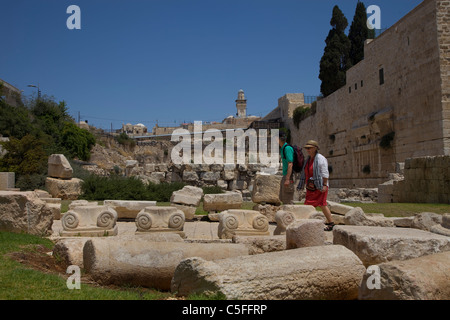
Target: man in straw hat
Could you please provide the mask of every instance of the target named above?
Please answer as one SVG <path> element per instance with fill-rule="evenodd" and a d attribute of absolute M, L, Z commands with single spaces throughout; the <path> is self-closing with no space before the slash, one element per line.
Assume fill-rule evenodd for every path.
<path fill-rule="evenodd" d="M 309 156 L 306 161 L 304 168 L 302 172 L 298 189 L 301 190 L 306 186 L 307 191 L 306 196 L 305 205 L 310 205 L 321 208 L 327 220 L 325 231 L 332 231 L 334 227 L 330 209 L 327 205 L 327 198 L 329 187 L 328 181 L 329 177 L 328 162 L 326 158 L 319 153 L 319 144 L 315 140 L 310 140 L 304 147 Z"/>

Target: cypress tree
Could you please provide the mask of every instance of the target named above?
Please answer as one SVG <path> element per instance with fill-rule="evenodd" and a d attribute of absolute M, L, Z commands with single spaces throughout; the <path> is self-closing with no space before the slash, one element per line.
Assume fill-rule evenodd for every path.
<path fill-rule="evenodd" d="M 350 29 L 348 37 L 351 43 L 350 53 L 350 57 L 352 65 L 354 65 L 364 59 L 364 44 L 367 39 L 373 39 L 375 36 L 375 31 L 368 28 L 367 25 L 367 12 L 366 7 L 362 1 L 358 1 L 356 8 L 354 17 Z"/>
<path fill-rule="evenodd" d="M 319 78 L 322 82 L 321 87 L 321 93 L 325 96 L 329 95 L 345 85 L 346 83 L 346 71 L 351 67 L 350 52 L 351 43 L 345 33 L 345 29 L 348 27 L 348 22 L 344 15 L 337 5 L 333 9 L 332 19 L 330 23 L 333 28 L 330 31 L 325 41 L 326 45 L 323 56 L 320 62 L 320 71 Z"/>

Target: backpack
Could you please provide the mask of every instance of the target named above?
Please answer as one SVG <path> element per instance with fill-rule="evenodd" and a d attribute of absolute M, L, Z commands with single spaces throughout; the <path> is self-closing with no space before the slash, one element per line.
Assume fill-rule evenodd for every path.
<path fill-rule="evenodd" d="M 297 173 L 301 172 L 303 169 L 304 164 L 305 160 L 302 150 L 303 149 L 295 145 L 294 146 L 289 144 L 287 144 L 283 149 L 284 160 L 285 158 L 286 160 L 285 149 L 288 146 L 292 148 L 293 148 L 294 159 L 293 160 L 293 171 Z"/>

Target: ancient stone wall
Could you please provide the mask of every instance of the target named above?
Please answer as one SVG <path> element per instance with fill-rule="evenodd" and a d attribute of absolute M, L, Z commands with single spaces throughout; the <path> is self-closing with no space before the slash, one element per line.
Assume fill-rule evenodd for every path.
<path fill-rule="evenodd" d="M 425 157 L 421 158 L 407 159 L 405 163 L 404 180 L 394 181 L 393 186 L 393 202 L 412 203 L 443 203 L 450 204 L 450 156 L 438 156 L 436 157 Z"/>
<path fill-rule="evenodd" d="M 396 163 L 404 162 L 407 158 L 450 154 L 449 63 L 449 1 L 426 0 L 373 41 L 368 41 L 365 46 L 365 59 L 356 65 L 347 72 L 347 85 L 327 97 L 318 101 L 316 113 L 301 122 L 297 130 L 291 119 L 282 118 L 291 130 L 295 145 L 303 145 L 310 139 L 317 140 L 321 147 L 320 152 L 328 159 L 331 171 L 331 186 L 340 188 L 373 187 L 386 181 L 389 173 L 395 172 Z"/>

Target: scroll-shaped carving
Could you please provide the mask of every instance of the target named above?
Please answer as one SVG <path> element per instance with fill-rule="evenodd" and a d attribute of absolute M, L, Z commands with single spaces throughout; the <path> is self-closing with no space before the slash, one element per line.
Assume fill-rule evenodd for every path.
<path fill-rule="evenodd" d="M 172 229 L 182 229 L 184 225 L 185 221 L 185 217 L 183 212 L 179 211 L 172 214 L 169 219 L 168 227 Z"/>
<path fill-rule="evenodd" d="M 76 229 L 80 222 L 79 217 L 77 213 L 73 211 L 68 211 L 68 212 L 64 214 L 61 220 L 63 228 L 66 230 L 71 230 Z"/>
<path fill-rule="evenodd" d="M 113 212 L 107 210 L 107 211 L 102 212 L 98 217 L 97 220 L 97 226 L 101 228 L 111 229 L 116 223 L 116 221 L 117 217 L 115 217 Z"/>
<path fill-rule="evenodd" d="M 118 232 L 116 223 L 117 219 L 117 212 L 113 209 L 107 206 L 100 206 L 96 204 L 94 205 L 78 206 L 73 208 L 63 215 L 61 219 L 62 221 L 63 231 L 61 232 L 61 236 L 105 236 L 117 235 Z"/>
<path fill-rule="evenodd" d="M 137 233 L 154 232 L 175 232 L 179 234 L 184 238 L 184 232 L 182 232 L 183 228 L 184 228 L 185 218 L 183 211 L 179 210 L 175 207 L 167 207 L 149 206 L 140 211 L 135 220 L 137 228 Z"/>
<path fill-rule="evenodd" d="M 152 225 L 152 219 L 150 214 L 146 212 L 140 212 L 136 218 L 135 222 L 137 227 L 137 230 L 140 231 L 145 231 L 150 229 Z"/>
<path fill-rule="evenodd" d="M 231 239 L 235 235 L 269 235 L 269 223 L 267 217 L 261 214 L 257 211 L 249 210 L 228 210 L 219 214 L 219 221 L 218 234 L 219 238 L 224 239 Z"/>

